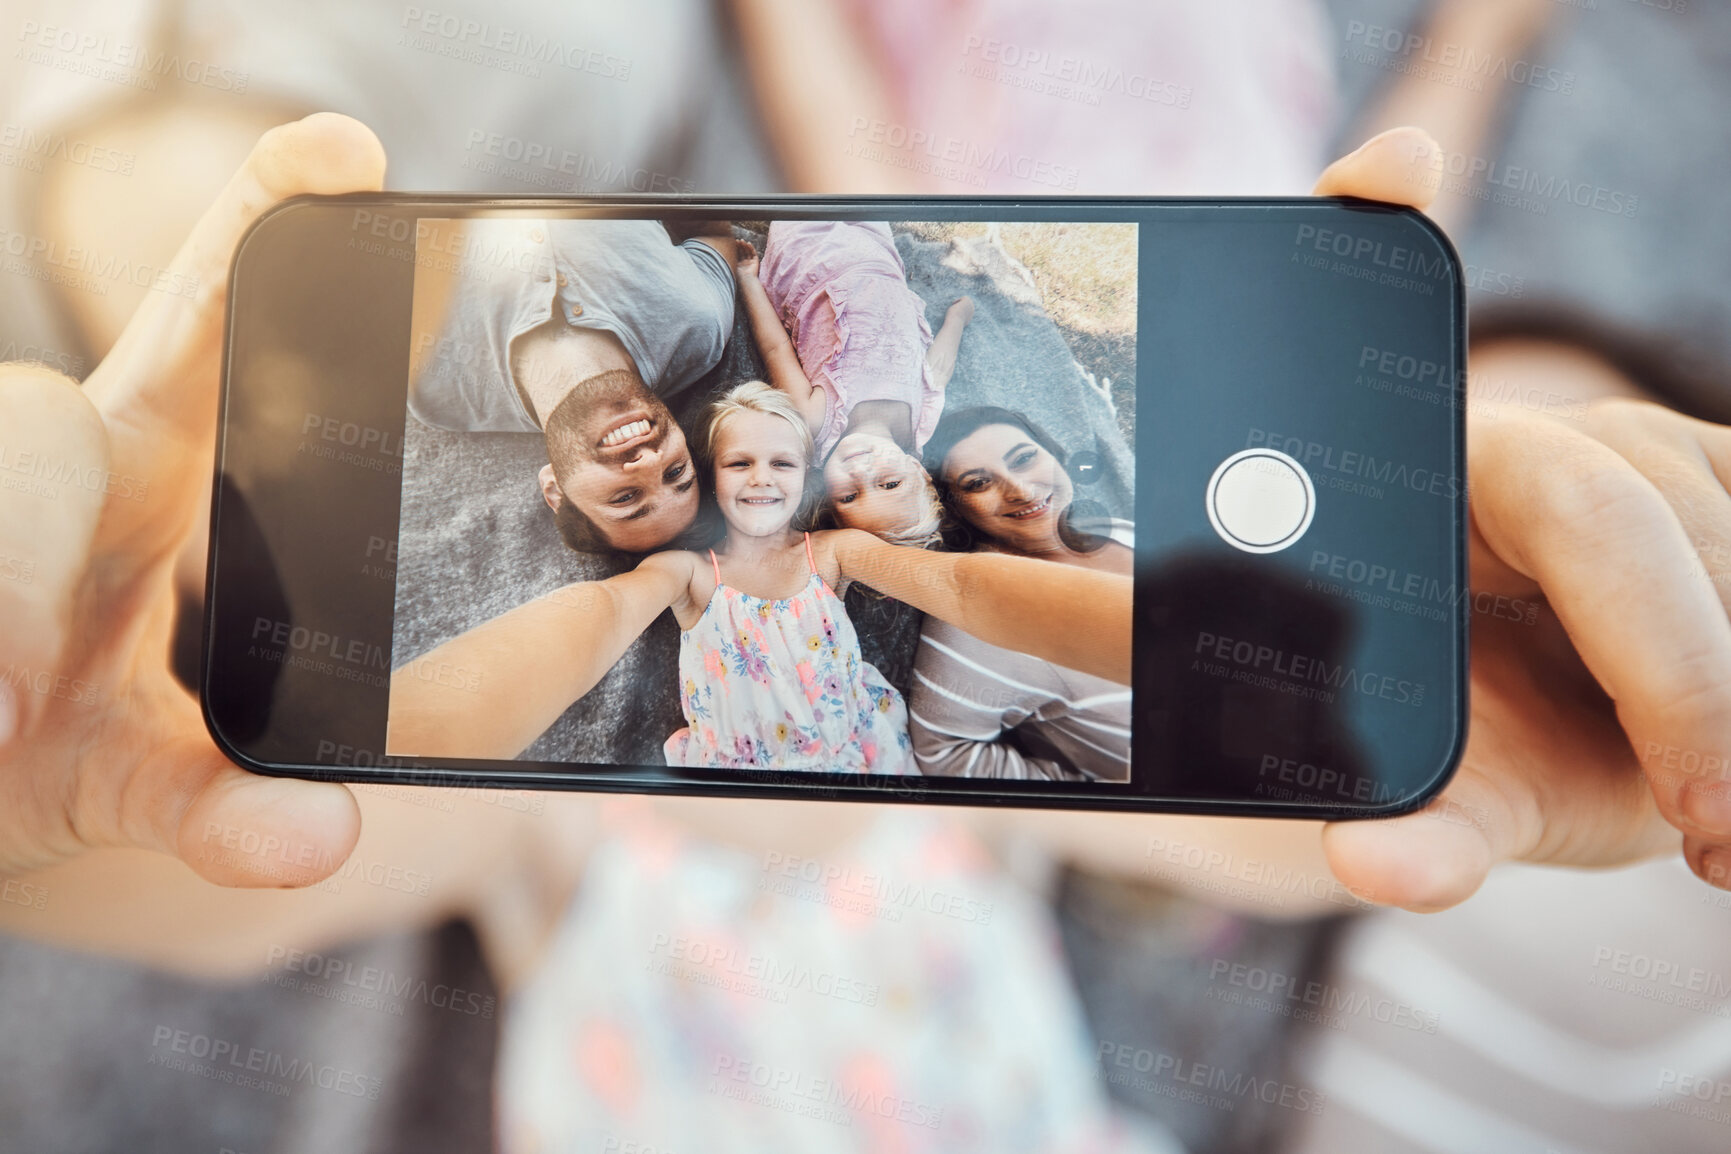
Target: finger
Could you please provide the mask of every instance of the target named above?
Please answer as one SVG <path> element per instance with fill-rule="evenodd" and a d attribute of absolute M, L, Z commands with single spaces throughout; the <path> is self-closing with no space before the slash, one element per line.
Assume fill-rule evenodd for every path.
<path fill-rule="evenodd" d="M 1697 563 L 1686 531 L 1662 493 L 1611 447 L 1545 420 L 1506 416 L 1469 443 L 1469 463 L 1474 482 L 1473 518 L 1487 546 L 1518 571 L 1538 580 L 1586 667 L 1615 704 L 1616 712 L 1666 819 L 1684 833 L 1712 844 L 1731 844 L 1731 795 L 1724 788 L 1731 756 L 1731 625 L 1711 583 Z"/>
<path fill-rule="evenodd" d="M 1541 792 L 1555 800 L 1549 806 L 1524 784 L 1511 791 L 1506 766 L 1463 768 L 1443 795 L 1419 812 L 1388 820 L 1333 823 L 1323 829 L 1323 846 L 1334 875 L 1355 894 L 1366 900 L 1418 912 L 1434 912 L 1453 907 L 1476 893 L 1496 865 L 1518 861 L 1597 867 L 1626 864 L 1676 850 L 1680 835 L 1660 816 L 1639 773 L 1621 779 L 1638 787 L 1638 794 L 1607 780 L 1585 789 L 1547 789 Z M 1578 862 L 1569 851 L 1551 857 L 1540 849 L 1548 839 L 1583 852 Z M 1728 870 L 1720 868 L 1717 883 L 1727 888 Z"/>
<path fill-rule="evenodd" d="M 1693 567 L 1708 578 L 1726 609 L 1731 611 L 1731 496 L 1726 491 L 1731 478 L 1731 430 L 1685 417 L 1660 406 L 1642 401 L 1618 399 L 1599 401 L 1587 409 L 1586 432 L 1615 450 L 1664 494 L 1688 537 L 1695 556 Z"/>
<path fill-rule="evenodd" d="M 1318 180 L 1313 191 L 1317 196 L 1349 196 L 1411 206 L 1422 210 L 1431 203 L 1438 183 L 1438 167 L 1442 159 L 1441 149 L 1425 131 L 1413 127 L 1399 127 L 1378 134 L 1353 152 L 1329 165 Z"/>
<path fill-rule="evenodd" d="M 1442 797 L 1425 810 L 1393 819 L 1330 823 L 1323 830 L 1323 846 L 1333 873 L 1354 894 L 1369 901 L 1419 912 L 1433 912 L 1456 905 L 1477 891 L 1494 865 L 1519 856 L 1515 849 L 1523 837 L 1526 814 L 1486 787 L 1483 779 L 1462 769 Z M 1453 822 L 1442 820 L 1448 811 L 1471 815 L 1495 813 L 1495 817 Z"/>
<path fill-rule="evenodd" d="M 1731 479 L 1731 430 L 1681 416 L 1665 408 L 1642 401 L 1615 399 L 1597 402 L 1587 411 L 1587 431 L 1618 452 L 1663 494 L 1687 535 L 1692 553 L 1691 572 L 1707 579 L 1723 608 L 1731 613 L 1731 495 L 1727 495 L 1727 481 Z M 1682 749 L 1650 749 L 1650 773 L 1660 788 L 1673 784 L 1694 798 L 1696 806 L 1731 805 L 1731 751 L 1722 757 L 1692 757 Z M 1702 879 L 1722 888 L 1731 888 L 1731 842 L 1691 836 L 1685 858 Z"/>
<path fill-rule="evenodd" d="M 385 156 L 375 136 L 357 121 L 325 112 L 265 132 L 243 165 L 201 219 L 159 283 L 181 291 L 152 291 L 84 388 L 110 425 L 112 465 L 118 472 L 147 480 L 158 491 L 149 511 L 121 509 L 114 530 L 179 528 L 178 519 L 164 516 L 162 510 L 184 496 L 186 482 L 207 483 L 210 460 L 198 452 L 214 436 L 215 404 L 229 264 L 240 237 L 265 210 L 285 198 L 302 194 L 330 194 L 377 189 L 382 183 Z"/>
<path fill-rule="evenodd" d="M 1683 844 L 1683 857 L 1693 871 L 1703 880 L 1719 888 L 1731 890 L 1731 847 L 1711 844 L 1692 837 L 1685 837 Z"/>
<path fill-rule="evenodd" d="M 69 628 L 74 594 L 86 565 L 108 487 L 108 437 L 97 413 L 72 380 L 38 365 L 0 364 L 0 748 L 32 727 L 50 698 L 35 687 L 54 684 Z"/>
<path fill-rule="evenodd" d="M 1520 860 L 1587 867 L 1615 866 L 1677 848 L 1678 836 L 1659 814 L 1643 775 L 1611 710 L 1583 707 L 1555 660 L 1532 645 L 1531 625 L 1489 620 L 1475 629 L 1473 714 L 1468 743 L 1458 772 L 1442 795 L 1422 811 L 1396 819 L 1332 824 L 1324 832 L 1324 847 L 1336 876 L 1361 897 L 1425 913 L 1446 908 L 1470 897 L 1497 863 Z"/>
<path fill-rule="evenodd" d="M 140 763 L 122 797 L 119 842 L 177 855 L 208 881 L 227 886 L 294 887 L 309 885 L 328 877 L 347 859 L 360 835 L 360 812 L 352 794 L 344 785 L 255 775 L 232 766 L 204 734 L 190 733 L 163 745 Z"/>

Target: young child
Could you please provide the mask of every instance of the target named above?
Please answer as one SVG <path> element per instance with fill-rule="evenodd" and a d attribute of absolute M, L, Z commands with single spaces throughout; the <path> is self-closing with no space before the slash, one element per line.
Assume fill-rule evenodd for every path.
<path fill-rule="evenodd" d="M 791 398 L 814 438 L 816 459 L 822 463 L 830 508 L 841 526 L 865 529 L 892 543 L 922 545 L 936 542 L 943 509 L 936 490 L 918 457 L 942 413 L 945 389 L 954 370 L 962 332 L 973 313 L 973 300 L 964 296 L 952 304 L 935 338 L 926 322 L 924 301 L 910 289 L 888 225 L 881 222 L 818 222 L 772 221 L 760 268 L 756 254 L 743 244 L 736 270 L 742 298 L 771 383 Z"/>
<path fill-rule="evenodd" d="M 397 756 L 508 758 L 522 754 L 565 709 L 591 691 L 660 615 L 671 608 L 681 629 L 680 694 L 687 726 L 663 747 L 669 759 L 683 765 L 883 773 L 913 773 L 905 704 L 861 656 L 858 638 L 834 591 L 859 581 L 987 643 L 1129 684 L 1132 586 L 1130 577 L 990 552 L 953 553 L 896 545 L 853 527 L 806 534 L 796 527 L 808 506 L 809 430 L 788 396 L 761 381 L 738 386 L 713 407 L 694 441 L 727 526 L 723 547 L 712 553 L 672 550 L 651 554 L 627 573 L 563 586 L 454 637 L 393 673 L 386 750 Z M 459 687 L 422 671 L 447 667 L 484 671 Z M 520 669 L 516 654 L 560 652 L 561 660 Z"/>
<path fill-rule="evenodd" d="M 685 593 L 671 606 L 682 629 L 679 660 L 682 709 L 688 724 L 664 743 L 668 765 L 898 774 L 914 772 L 904 699 L 862 656 L 859 641 L 841 601 L 818 567 L 810 533 L 797 528 L 813 504 L 806 499 L 813 438 L 789 396 L 757 380 L 735 386 L 710 408 L 698 445 L 699 468 L 713 469 L 715 497 L 728 530 L 722 547 L 694 568 Z"/>

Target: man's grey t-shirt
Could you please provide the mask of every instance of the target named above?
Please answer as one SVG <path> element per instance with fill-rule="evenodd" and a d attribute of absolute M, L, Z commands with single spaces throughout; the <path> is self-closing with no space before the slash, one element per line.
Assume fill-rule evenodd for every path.
<path fill-rule="evenodd" d="M 633 220 L 535 221 L 493 219 L 466 221 L 444 252 L 423 252 L 420 258 L 453 262 L 457 268 L 447 314 L 438 332 L 419 334 L 421 369 L 410 390 L 409 409 L 420 422 L 447 430 L 473 432 L 538 432 L 540 427 L 525 408 L 511 376 L 510 350 L 513 339 L 553 318 L 555 308 L 571 326 L 609 331 L 620 339 L 648 387 L 666 400 L 700 378 L 720 360 L 733 321 L 734 279 L 729 263 L 709 245 L 694 239 L 675 246 L 660 222 Z"/>

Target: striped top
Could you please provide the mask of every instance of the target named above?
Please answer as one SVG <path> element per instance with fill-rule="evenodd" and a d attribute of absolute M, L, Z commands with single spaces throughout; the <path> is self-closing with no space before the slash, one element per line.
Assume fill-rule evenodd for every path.
<path fill-rule="evenodd" d="M 983 642 L 945 622 L 929 617 L 924 625 L 910 685 L 909 724 L 915 758 L 923 774 L 961 777 L 1129 782 L 1131 689 L 1127 686 Z M 1134 549 L 1134 528 L 1129 522 L 1114 520 L 1108 533 L 1113 540 Z"/>

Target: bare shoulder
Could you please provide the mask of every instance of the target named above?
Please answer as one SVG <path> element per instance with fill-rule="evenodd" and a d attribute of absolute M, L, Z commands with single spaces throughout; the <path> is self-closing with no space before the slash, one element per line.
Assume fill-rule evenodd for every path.
<path fill-rule="evenodd" d="M 669 596 L 669 605 L 682 629 L 689 629 L 701 614 L 716 589 L 716 576 L 706 556 L 689 550 L 669 550 L 647 556 L 636 571 L 648 570 L 665 579 Z"/>
<path fill-rule="evenodd" d="M 638 563 L 633 572 L 648 573 L 671 578 L 689 578 L 699 554 L 688 550 L 664 550 L 647 555 Z"/>
<path fill-rule="evenodd" d="M 670 591 L 677 589 L 676 597 L 687 598 L 697 594 L 700 586 L 708 586 L 701 591 L 706 597 L 714 584 L 713 571 L 705 556 L 689 550 L 667 550 L 646 556 L 633 571 L 650 575 L 668 584 Z"/>
<path fill-rule="evenodd" d="M 840 594 L 850 579 L 845 570 L 843 557 L 847 544 L 858 544 L 859 536 L 875 542 L 874 537 L 859 530 L 847 529 L 814 531 L 810 535 L 814 563 L 819 573 L 828 584 Z"/>
<path fill-rule="evenodd" d="M 856 529 L 841 529 L 813 535 L 814 554 L 819 547 L 819 536 L 825 539 L 822 545 L 834 559 L 833 565 L 842 583 L 858 580 L 885 594 L 903 596 L 893 590 L 951 580 L 959 555 L 887 542 L 868 532 Z"/>

